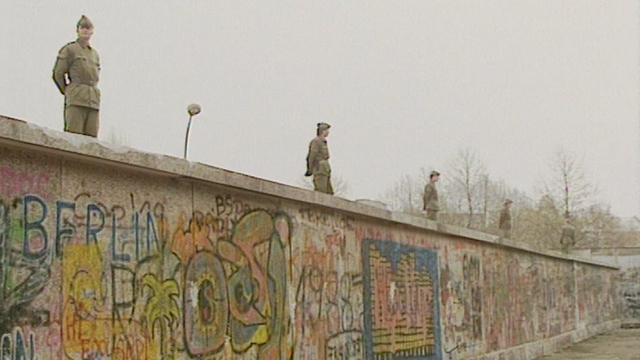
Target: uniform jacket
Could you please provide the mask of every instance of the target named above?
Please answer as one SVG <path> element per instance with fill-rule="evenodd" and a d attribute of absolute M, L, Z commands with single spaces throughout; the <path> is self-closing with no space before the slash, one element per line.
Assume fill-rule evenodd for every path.
<path fill-rule="evenodd" d="M 88 44 L 82 44 L 79 39 L 64 46 L 59 52 L 53 71 L 53 80 L 62 94 L 65 95 L 65 106 L 80 106 L 95 109 L 99 109 L 100 105 L 100 92 L 97 86 L 99 80 L 100 62 L 98 52 Z"/>
<path fill-rule="evenodd" d="M 427 210 L 438 211 L 440 210 L 439 206 L 438 195 L 436 187 L 434 182 L 429 182 L 425 187 L 423 198 L 423 209 Z"/>
<path fill-rule="evenodd" d="M 511 228 L 511 217 L 510 210 L 505 207 L 503 209 L 500 214 L 499 223 L 499 229 L 506 230 L 510 230 Z"/>
<path fill-rule="evenodd" d="M 314 175 L 330 175 L 330 167 L 328 162 L 329 156 L 329 152 L 327 142 L 323 137 L 317 136 L 310 142 L 308 155 L 307 158 L 307 171 Z"/>

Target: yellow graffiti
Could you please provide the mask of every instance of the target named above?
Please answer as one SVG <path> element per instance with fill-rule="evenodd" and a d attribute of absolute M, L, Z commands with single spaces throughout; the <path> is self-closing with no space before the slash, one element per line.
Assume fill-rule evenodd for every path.
<path fill-rule="evenodd" d="M 72 359 L 82 359 L 88 356 L 95 356 L 107 353 L 111 327 L 108 321 L 109 315 L 104 308 L 105 296 L 102 285 L 105 280 L 103 276 L 103 263 L 100 253 L 100 248 L 95 244 L 91 245 L 77 244 L 67 244 L 64 249 L 63 274 L 63 297 L 65 304 L 63 311 L 62 327 L 64 350 L 68 357 Z"/>

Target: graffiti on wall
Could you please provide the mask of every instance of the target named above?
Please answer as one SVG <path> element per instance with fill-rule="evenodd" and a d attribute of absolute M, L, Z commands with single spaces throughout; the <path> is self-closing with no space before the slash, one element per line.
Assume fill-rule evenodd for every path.
<path fill-rule="evenodd" d="M 452 252 L 445 250 L 443 255 L 447 260 L 443 265 L 441 276 L 441 289 L 444 319 L 443 320 L 445 348 L 448 352 L 455 351 L 459 353 L 478 347 L 483 339 L 483 326 L 482 315 L 483 311 L 482 278 L 482 269 L 480 257 L 465 251 L 456 251 Z"/>
<path fill-rule="evenodd" d="M 139 359 L 281 359 L 441 359 L 441 351 L 455 349 L 466 354 L 495 351 L 574 330 L 576 313 L 584 324 L 596 324 L 616 317 L 618 300 L 613 275 L 595 266 L 577 265 L 574 275 L 571 263 L 497 249 L 467 246 L 440 237 L 355 219 L 338 211 L 289 207 L 293 220 L 275 204 L 259 205 L 234 195 L 206 195 L 181 202 L 167 195 L 145 194 L 141 201 L 134 193 L 114 191 L 95 195 L 86 190 L 57 199 L 52 173 L 0 168 L 0 359 L 27 360 L 42 358 L 135 360 Z M 445 259 L 439 268 L 435 246 Z"/>
<path fill-rule="evenodd" d="M 534 261 L 532 256 L 527 255 L 523 256 L 516 253 L 488 250 L 483 253 L 485 257 L 484 285 L 486 296 L 484 302 L 487 335 L 486 339 L 487 347 L 490 351 L 495 351 L 562 334 L 575 328 L 575 282 L 571 263 L 550 260 L 543 263 Z"/>
<path fill-rule="evenodd" d="M 48 199 L 52 197 L 52 195 L 49 189 L 50 176 L 45 172 L 33 172 L 22 170 L 18 170 L 7 167 L 0 167 L 0 193 L 9 198 L 20 196 L 26 194 L 37 194 Z"/>
<path fill-rule="evenodd" d="M 622 319 L 640 319 L 640 267 L 633 267 L 622 270 L 618 285 L 619 290 L 618 290 L 620 306 L 620 314 Z"/>
<path fill-rule="evenodd" d="M 10 203 L 0 200 L 0 324 L 4 358 L 26 360 L 33 354 L 34 336 L 21 330 L 47 327 L 59 329 L 46 336 L 49 352 L 71 359 L 142 359 L 175 358 L 180 351 L 194 357 L 222 352 L 223 344 L 238 354 L 249 353 L 260 359 L 282 359 L 292 356 L 286 344 L 290 331 L 290 309 L 286 306 L 291 220 L 286 214 L 252 209 L 247 203 L 229 196 L 217 196 L 206 213 L 180 214 L 172 229 L 163 203 L 144 202 L 137 207 L 131 194 L 131 204 L 107 206 L 83 191 L 70 201 L 49 199 L 35 194 L 25 194 L 13 198 Z M 43 178 L 26 185 L 37 190 L 45 186 Z M 20 192 L 24 188 L 3 179 L 12 192 Z M 52 291 L 59 291 L 53 302 L 46 303 Z M 58 274 L 54 285 L 51 278 L 51 272 Z"/>
<path fill-rule="evenodd" d="M 520 315 L 524 320 L 521 328 L 513 330 L 521 332 L 519 338 L 520 343 L 535 341 L 544 338 L 547 333 L 549 319 L 547 315 L 547 299 L 550 289 L 547 277 L 545 275 L 546 271 L 544 264 L 538 261 L 531 259 L 526 259 L 522 263 L 522 279 L 517 283 L 521 285 L 513 291 L 519 291 L 521 296 L 519 299 L 525 302 L 521 308 L 522 314 Z"/>
<path fill-rule="evenodd" d="M 547 302 L 546 294 L 547 288 L 544 282 L 545 277 L 538 267 L 530 263 L 530 259 L 526 257 L 520 257 L 513 253 L 507 253 L 494 250 L 486 250 L 484 254 L 484 279 L 483 284 L 485 296 L 483 307 L 485 311 L 486 327 L 486 347 L 490 352 L 521 344 L 535 335 L 535 331 L 531 328 L 537 319 L 539 312 L 546 312 Z M 531 292 L 531 288 L 543 289 L 535 293 Z M 546 334 L 546 321 L 542 330 Z"/>
<path fill-rule="evenodd" d="M 302 261 L 296 286 L 295 299 L 297 307 L 295 316 L 296 336 L 296 359 L 329 359 L 360 360 L 363 356 L 362 329 L 362 276 L 356 257 L 358 253 L 355 241 L 348 241 L 346 236 L 352 229 L 351 219 L 342 217 L 334 217 L 316 210 L 302 209 L 299 218 L 301 237 L 296 249 L 299 253 Z"/>
<path fill-rule="evenodd" d="M 546 296 L 547 300 L 546 311 L 547 309 L 548 326 L 547 337 L 555 336 L 575 329 L 575 281 L 572 263 L 557 261 L 551 261 L 546 264 Z"/>
<path fill-rule="evenodd" d="M 197 356 L 209 354 L 220 350 L 225 340 L 225 336 L 229 336 L 233 350 L 237 352 L 244 352 L 253 346 L 257 347 L 258 358 L 279 359 L 286 348 L 284 341 L 288 335 L 289 315 L 285 302 L 287 291 L 287 251 L 290 239 L 290 221 L 286 215 L 281 213 L 274 216 L 263 210 L 255 210 L 244 215 L 235 226 L 231 238 L 217 241 L 215 247 L 204 246 L 201 250 L 181 258 L 187 261 L 184 294 L 184 322 L 186 345 L 190 354 Z M 182 248 L 174 243 L 174 248 Z"/>
<path fill-rule="evenodd" d="M 365 284 L 365 346 L 367 359 L 441 359 L 439 321 L 437 255 L 433 250 L 418 248 L 390 241 L 365 239 L 363 243 L 363 265 Z"/>
<path fill-rule="evenodd" d="M 31 304 L 49 283 L 51 271 L 50 261 L 43 256 L 33 256 L 32 250 L 39 252 L 44 245 L 43 237 L 34 232 L 32 218 L 46 216 L 46 209 L 38 209 L 39 206 L 29 206 L 37 199 L 41 202 L 38 197 L 26 196 L 22 198 L 18 198 L 10 203 L 6 203 L 0 200 L 0 332 L 5 333 L 10 332 L 14 327 L 25 326 L 47 326 L 49 322 L 49 313 L 46 309 L 32 307 Z"/>
<path fill-rule="evenodd" d="M 578 264 L 576 272 L 578 287 L 577 292 L 579 319 L 587 325 L 591 325 L 614 319 L 618 316 L 620 309 L 614 305 L 619 303 L 619 293 L 616 287 L 615 278 L 594 266 L 583 264 Z"/>
<path fill-rule="evenodd" d="M 36 353 L 34 341 L 34 336 L 32 333 L 27 336 L 19 326 L 11 333 L 3 334 L 0 338 L 0 359 L 5 360 L 34 360 Z"/>

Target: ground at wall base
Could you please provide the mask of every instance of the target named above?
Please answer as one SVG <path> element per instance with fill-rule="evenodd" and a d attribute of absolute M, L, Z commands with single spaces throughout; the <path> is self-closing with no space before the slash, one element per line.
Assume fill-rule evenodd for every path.
<path fill-rule="evenodd" d="M 599 360 L 636 360 L 640 359 L 640 329 L 620 329 L 610 333 L 599 335 L 579 343 L 573 346 L 555 354 L 539 357 L 533 360 L 576 360 L 580 359 Z"/>

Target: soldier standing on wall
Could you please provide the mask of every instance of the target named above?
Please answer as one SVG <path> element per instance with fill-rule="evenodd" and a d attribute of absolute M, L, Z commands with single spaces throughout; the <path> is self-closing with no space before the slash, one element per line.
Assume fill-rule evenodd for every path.
<path fill-rule="evenodd" d="M 501 231 L 501 236 L 505 238 L 511 238 L 511 217 L 510 208 L 513 201 L 509 199 L 506 199 L 502 210 L 500 214 L 499 223 L 499 228 Z"/>
<path fill-rule="evenodd" d="M 429 183 L 425 187 L 423 198 L 423 209 L 427 211 L 427 219 L 437 221 L 437 215 L 439 210 L 440 210 L 437 190 L 436 183 L 439 179 L 440 173 L 434 170 L 430 174 L 430 179 Z"/>
<path fill-rule="evenodd" d="M 100 62 L 98 52 L 89 44 L 94 31 L 94 27 L 91 21 L 83 15 L 77 24 L 76 30 L 78 37 L 76 41 L 68 43 L 59 52 L 53 71 L 53 80 L 61 93 L 65 96 L 64 131 L 97 137 L 99 125 L 100 92 L 97 86 L 99 80 Z"/>
<path fill-rule="evenodd" d="M 329 157 L 329 152 L 326 139 L 329 134 L 330 125 L 323 122 L 317 124 L 317 136 L 310 142 L 308 155 L 307 156 L 307 170 L 305 174 L 308 177 L 313 175 L 314 190 L 328 194 L 333 195 L 334 193 L 330 177 L 331 173 L 331 169 L 328 161 Z"/>
<path fill-rule="evenodd" d="M 571 225 L 571 218 L 569 213 L 565 213 L 565 223 L 562 229 L 560 241 L 561 247 L 563 251 L 569 251 L 575 244 L 575 227 Z"/>

